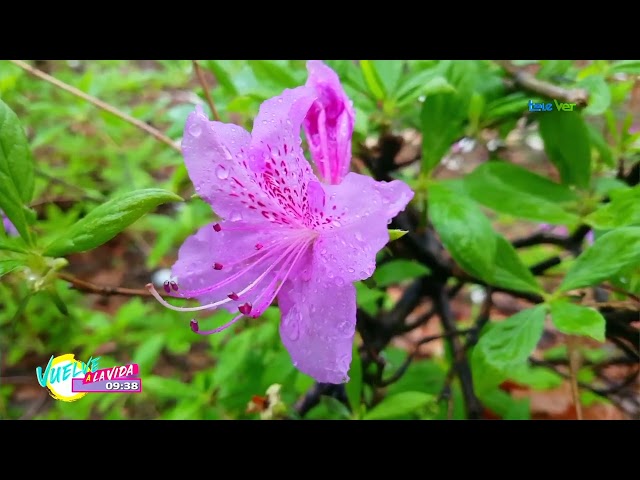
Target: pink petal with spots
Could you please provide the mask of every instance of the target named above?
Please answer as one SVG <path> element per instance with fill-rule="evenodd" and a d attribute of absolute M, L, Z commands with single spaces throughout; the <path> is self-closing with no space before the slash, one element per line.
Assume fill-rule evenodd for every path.
<path fill-rule="evenodd" d="M 285 90 L 282 95 L 269 99 L 262 104 L 254 123 L 252 135 L 252 154 L 253 165 L 261 172 L 257 177 L 257 181 L 264 192 L 271 198 L 273 207 L 270 212 L 275 216 L 274 221 L 301 226 L 309 226 L 311 222 L 311 214 L 309 210 L 309 184 L 317 179 L 303 153 L 301 147 L 301 124 L 314 98 L 313 92 L 305 87 Z"/>
<path fill-rule="evenodd" d="M 182 142 L 182 150 L 188 172 L 198 194 L 211 205 L 215 213 L 223 218 L 231 220 L 265 220 L 262 205 L 269 205 L 271 200 L 254 180 L 254 174 L 249 167 L 248 152 L 250 148 L 250 134 L 237 125 L 209 121 L 199 105 L 188 117 Z"/>

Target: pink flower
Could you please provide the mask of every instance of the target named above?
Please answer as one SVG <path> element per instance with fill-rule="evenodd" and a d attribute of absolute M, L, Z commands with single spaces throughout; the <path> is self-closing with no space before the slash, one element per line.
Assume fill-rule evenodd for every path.
<path fill-rule="evenodd" d="M 3 225 L 5 231 L 8 236 L 18 236 L 18 232 L 14 225 L 12 223 L 2 211 L 0 209 L 0 217 L 2 217 Z"/>
<path fill-rule="evenodd" d="M 282 340 L 297 368 L 320 382 L 335 383 L 347 382 L 356 320 L 356 294 L 353 282 L 370 277 L 375 269 L 375 255 L 390 240 L 386 224 L 411 201 L 414 192 L 402 181 L 378 182 L 367 176 L 346 172 L 350 158 L 350 140 L 353 116 L 350 105 L 334 73 L 319 62 L 309 62 L 310 78 L 306 86 L 285 90 L 281 95 L 263 102 L 250 134 L 239 126 L 209 121 L 199 106 L 188 118 L 182 145 L 186 166 L 198 193 L 224 221 L 204 227 L 184 242 L 173 270 L 177 282 L 165 284 L 167 294 L 187 298 L 196 298 L 203 304 L 199 307 L 181 308 L 170 305 L 149 285 L 150 290 L 169 309 L 192 312 L 222 307 L 239 314 L 224 326 L 201 332 L 198 322 L 192 319 L 192 329 L 199 334 L 210 334 L 223 330 L 244 316 L 259 317 L 277 296 L 282 315 L 280 330 Z M 321 184 L 302 153 L 300 132 L 303 122 L 311 138 L 312 156 L 322 175 L 330 184 Z"/>

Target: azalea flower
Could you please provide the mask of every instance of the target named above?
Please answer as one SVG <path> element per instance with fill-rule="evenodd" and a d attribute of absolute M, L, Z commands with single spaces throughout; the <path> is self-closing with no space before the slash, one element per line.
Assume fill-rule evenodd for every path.
<path fill-rule="evenodd" d="M 549 224 L 544 223 L 540 225 L 542 231 L 549 232 L 557 235 L 566 236 L 570 234 L 566 226 L 557 226 Z M 594 234 L 592 229 L 586 234 L 585 238 L 588 244 L 590 245 L 594 243 Z"/>
<path fill-rule="evenodd" d="M 190 322 L 193 331 L 200 334 L 211 334 L 224 330 L 244 316 L 258 318 L 277 297 L 281 313 L 280 334 L 295 366 L 320 382 L 339 383 L 347 381 L 356 321 L 356 293 L 354 282 L 370 277 L 375 271 L 375 255 L 389 240 L 387 225 L 411 200 L 414 192 L 402 181 L 378 182 L 368 176 L 348 172 L 354 113 L 334 71 L 320 62 L 308 62 L 309 80 L 305 86 L 290 89 L 262 103 L 250 134 L 239 126 L 209 120 L 199 106 L 187 118 L 182 148 L 188 173 L 200 197 L 209 203 L 222 221 L 205 226 L 183 243 L 172 271 L 175 280 L 165 283 L 165 292 L 173 297 L 196 298 L 202 305 L 195 307 L 176 307 L 165 301 L 150 283 L 147 287 L 163 305 L 176 311 L 191 312 L 220 308 L 240 313 L 223 326 L 203 332 L 195 319 Z M 307 133 L 311 156 L 324 183 L 314 173 L 301 148 L 301 129 L 303 125 Z"/>
<path fill-rule="evenodd" d="M 2 217 L 3 224 L 4 228 L 4 230 L 8 236 L 17 236 L 18 232 L 14 225 L 12 223 L 4 213 L 0 209 L 0 217 Z"/>

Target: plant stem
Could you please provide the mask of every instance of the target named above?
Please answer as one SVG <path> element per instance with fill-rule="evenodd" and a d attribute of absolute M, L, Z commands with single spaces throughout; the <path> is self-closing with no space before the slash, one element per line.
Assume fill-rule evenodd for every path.
<path fill-rule="evenodd" d="M 71 284 L 77 290 L 85 292 L 98 294 L 107 296 L 112 295 L 135 296 L 151 296 L 150 292 L 145 289 L 133 289 L 118 287 L 96 285 L 92 283 L 79 279 L 69 274 L 63 272 L 57 274 L 58 278 Z"/>
<path fill-rule="evenodd" d="M 89 102 L 101 109 L 106 111 L 133 125 L 149 134 L 158 140 L 166 144 L 181 154 L 181 148 L 173 141 L 158 130 L 143 122 L 123 112 L 107 103 L 57 79 L 56 78 L 41 71 L 20 60 L 7 60 L 10 62 L 31 74 L 71 94 Z"/>
<path fill-rule="evenodd" d="M 577 420 L 583 420 L 582 406 L 580 402 L 577 377 L 580 361 L 580 354 L 577 347 L 578 339 L 574 336 L 571 335 L 567 337 L 567 349 L 569 360 L 570 380 L 572 399 L 576 410 Z"/>
<path fill-rule="evenodd" d="M 193 65 L 195 72 L 202 87 L 204 92 L 205 97 L 209 106 L 213 116 L 216 121 L 220 121 L 220 117 L 215 106 L 215 104 L 212 98 L 205 78 L 201 68 L 197 60 L 192 60 Z"/>

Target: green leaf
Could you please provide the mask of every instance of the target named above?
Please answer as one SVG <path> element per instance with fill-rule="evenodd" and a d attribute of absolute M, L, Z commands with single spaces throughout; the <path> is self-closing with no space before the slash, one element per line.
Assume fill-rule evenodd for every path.
<path fill-rule="evenodd" d="M 640 263 L 640 227 L 623 227 L 606 233 L 600 237 L 585 251 L 577 259 L 569 270 L 560 286 L 558 291 L 563 292 L 586 286 L 594 285 L 615 275 L 626 268 Z"/>
<path fill-rule="evenodd" d="M 359 412 L 361 401 L 363 380 L 362 363 L 356 342 L 354 342 L 352 353 L 352 360 L 348 376 L 350 379 L 345 387 L 347 396 L 352 412 Z"/>
<path fill-rule="evenodd" d="M 584 221 L 588 224 L 597 229 L 605 230 L 625 226 L 636 226 L 640 225 L 640 185 L 633 188 L 615 191 L 610 193 L 611 201 L 586 217 Z"/>
<path fill-rule="evenodd" d="M 434 183 L 429 187 L 428 194 L 429 217 L 445 246 L 463 270 L 486 281 L 491 281 L 493 274 L 497 244 L 497 238 L 490 222 L 474 201 L 441 183 Z"/>
<path fill-rule="evenodd" d="M 534 350 L 543 332 L 546 313 L 546 307 L 544 304 L 523 310 L 505 320 L 495 324 L 481 337 L 473 354 L 479 354 L 488 365 L 498 371 L 507 373 L 525 363 Z"/>
<path fill-rule="evenodd" d="M 515 248 L 502 236 L 496 233 L 496 246 L 495 265 L 492 277 L 490 283 L 497 286 L 523 292 L 538 293 L 542 293 L 543 291 L 535 277 L 531 272 L 522 262 Z"/>
<path fill-rule="evenodd" d="M 545 146 L 545 150 L 550 159 L 558 169 L 563 183 L 584 188 L 588 187 L 591 176 L 591 157 L 589 133 L 585 123 L 579 112 L 571 111 L 552 111 L 542 113 L 537 116 L 539 120 L 539 130 Z"/>
<path fill-rule="evenodd" d="M 540 293 L 541 289 L 536 280 L 520 259 L 512 245 L 494 231 L 490 222 L 474 201 L 457 190 L 442 183 L 433 183 L 428 191 L 429 217 L 445 246 L 462 269 L 489 284 L 526 292 Z"/>
<path fill-rule="evenodd" d="M 34 165 L 33 160 L 26 136 L 17 116 L 4 102 L 0 99 L 0 208 L 12 222 L 22 237 L 29 243 L 31 242 L 28 227 L 30 217 L 29 212 L 25 206 L 31 201 L 34 190 Z"/>
<path fill-rule="evenodd" d="M 219 61 L 213 60 L 208 60 L 203 62 L 205 67 L 209 69 L 214 75 L 217 81 L 223 88 L 227 90 L 230 95 L 235 96 L 238 94 L 237 90 L 230 76 L 227 72 L 222 66 Z"/>
<path fill-rule="evenodd" d="M 395 229 L 390 229 L 388 230 L 389 234 L 389 242 L 396 240 L 402 237 L 408 233 L 409 232 L 405 230 Z"/>
<path fill-rule="evenodd" d="M 363 420 L 376 420 L 395 419 L 415 413 L 422 409 L 434 404 L 436 401 L 434 396 L 423 392 L 408 391 L 389 396 L 365 414 Z"/>
<path fill-rule="evenodd" d="M 400 60 L 373 60 L 373 64 L 384 89 L 387 93 L 386 97 L 393 97 L 399 80 L 401 77 L 404 65 L 404 61 Z"/>
<path fill-rule="evenodd" d="M 11 272 L 12 271 L 21 266 L 24 265 L 24 262 L 18 260 L 12 259 L 8 259 L 4 260 L 0 260 L 0 277 Z"/>
<path fill-rule="evenodd" d="M 550 303 L 552 320 L 557 329 L 563 333 L 588 336 L 600 342 L 605 342 L 605 332 L 606 322 L 603 316 L 595 309 L 571 303 L 565 299 L 560 299 Z"/>
<path fill-rule="evenodd" d="M 369 90 L 377 100 L 382 100 L 386 97 L 384 87 L 374 64 L 372 60 L 361 60 L 360 65 L 363 77 Z"/>
<path fill-rule="evenodd" d="M 640 75 L 640 60 L 624 60 L 613 63 L 609 70 L 609 74 L 622 73 L 626 73 L 634 75 Z"/>
<path fill-rule="evenodd" d="M 578 223 L 578 217 L 562 208 L 561 203 L 577 201 L 577 197 L 572 191 L 565 187 L 516 165 L 499 161 L 491 161 L 481 165 L 464 178 L 464 185 L 470 196 L 480 203 L 498 212 L 509 214 L 517 217 L 535 221 L 559 224 Z"/>
<path fill-rule="evenodd" d="M 27 249 L 25 247 L 21 242 L 21 241 L 14 238 L 4 238 L 0 237 L 0 250 L 12 251 L 18 253 L 27 253 Z"/>
<path fill-rule="evenodd" d="M 447 153 L 454 142 L 464 136 L 464 124 L 467 119 L 468 107 L 457 92 L 447 91 L 440 92 L 427 96 L 423 104 L 421 114 L 421 128 L 423 137 L 422 150 L 422 168 L 424 173 L 430 172 L 441 160 Z"/>
<path fill-rule="evenodd" d="M 153 368 L 165 344 L 165 335 L 162 333 L 158 333 L 150 336 L 148 338 L 138 345 L 132 359 L 132 363 L 138 364 L 141 372 L 146 373 L 150 372 Z"/>
<path fill-rule="evenodd" d="M 492 124 L 508 117 L 521 117 L 527 109 L 528 100 L 538 101 L 539 100 L 521 92 L 516 92 L 514 93 L 500 97 L 488 103 L 484 111 L 483 122 L 485 124 Z"/>
<path fill-rule="evenodd" d="M 160 189 L 145 189 L 132 192 L 111 200 L 97 207 L 66 231 L 45 249 L 44 254 L 48 256 L 62 256 L 70 253 L 86 251 L 103 244 L 111 239 L 146 213 L 152 210 L 161 204 L 174 201 L 182 201 L 181 197 L 171 192 Z"/>
<path fill-rule="evenodd" d="M 600 160 L 605 164 L 612 167 L 615 166 L 615 160 L 611 148 L 598 128 L 591 124 L 587 124 L 589 135 L 590 141 L 592 145 L 598 153 Z"/>
<path fill-rule="evenodd" d="M 603 75 L 591 75 L 581 80 L 577 83 L 577 86 L 586 89 L 589 93 L 589 102 L 587 107 L 583 110 L 586 115 L 600 115 L 609 108 L 611 101 L 611 92 L 607 83 Z"/>
<path fill-rule="evenodd" d="M 283 88 L 295 88 L 298 84 L 296 78 L 291 75 L 288 70 L 282 67 L 273 61 L 267 60 L 249 60 L 248 62 L 256 78 L 271 83 L 274 87 Z"/>
<path fill-rule="evenodd" d="M 404 259 L 400 259 L 387 262 L 377 268 L 373 276 L 374 279 L 377 286 L 381 287 L 385 287 L 392 284 L 399 283 L 406 280 L 416 278 L 430 273 L 430 270 L 422 264 L 412 261 Z"/>

